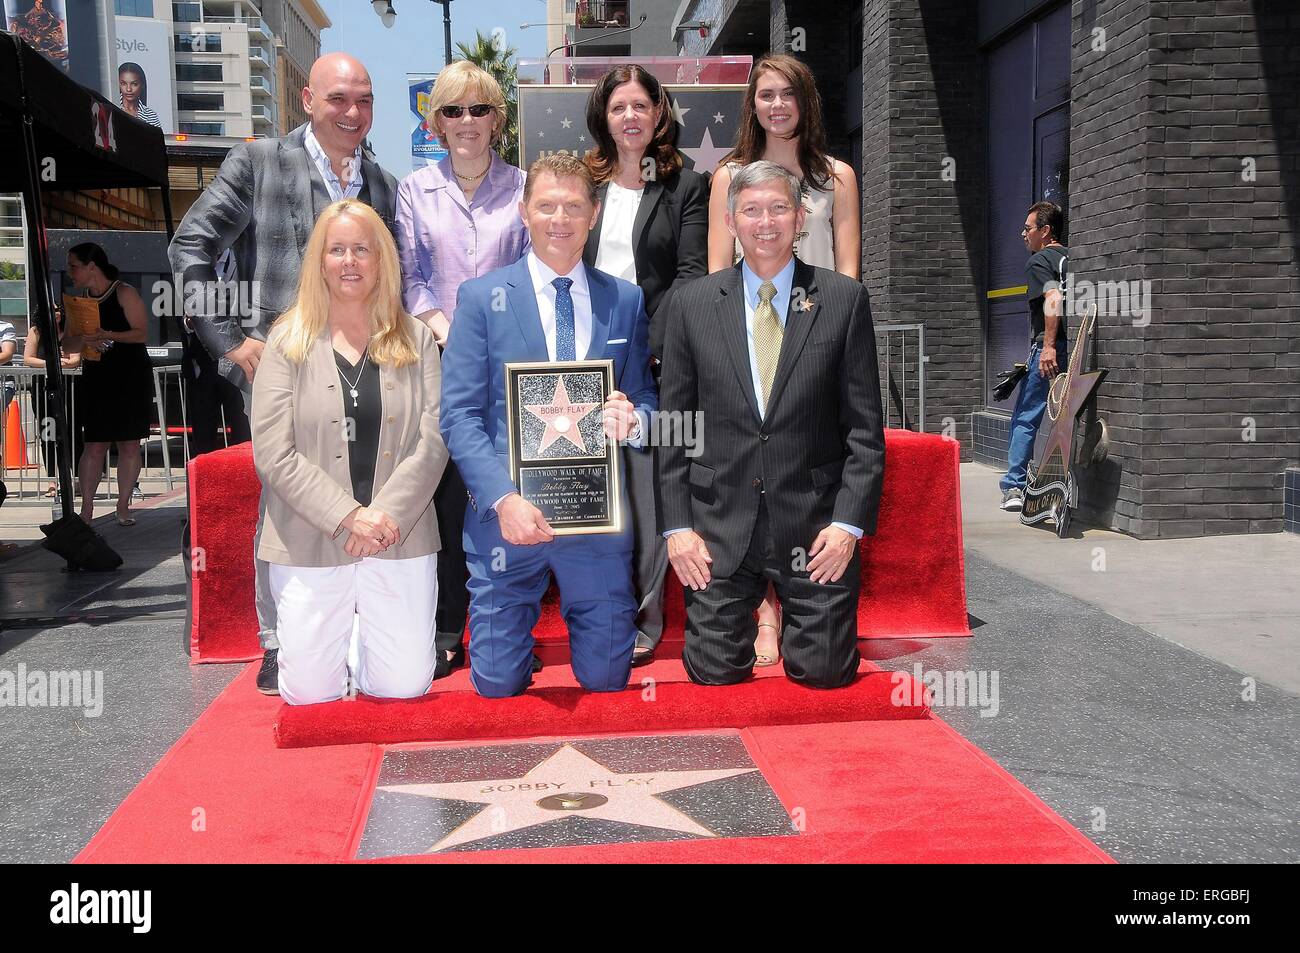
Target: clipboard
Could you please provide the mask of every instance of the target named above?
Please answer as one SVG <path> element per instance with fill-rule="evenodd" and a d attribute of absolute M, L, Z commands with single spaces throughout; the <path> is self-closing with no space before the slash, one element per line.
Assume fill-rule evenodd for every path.
<path fill-rule="evenodd" d="M 63 294 L 63 306 L 65 318 L 65 334 L 75 336 L 83 335 L 101 330 L 98 299 Z M 89 346 L 83 346 L 81 353 L 82 359 L 86 361 L 99 361 L 102 357 L 102 353 L 99 349 Z"/>

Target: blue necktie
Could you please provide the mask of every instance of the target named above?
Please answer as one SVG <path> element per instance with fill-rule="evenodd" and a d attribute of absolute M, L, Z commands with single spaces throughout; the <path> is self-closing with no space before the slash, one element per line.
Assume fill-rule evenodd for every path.
<path fill-rule="evenodd" d="M 556 289 L 556 361 L 576 361 L 576 338 L 574 305 L 570 290 L 573 280 L 566 277 L 558 277 L 552 282 Z"/>

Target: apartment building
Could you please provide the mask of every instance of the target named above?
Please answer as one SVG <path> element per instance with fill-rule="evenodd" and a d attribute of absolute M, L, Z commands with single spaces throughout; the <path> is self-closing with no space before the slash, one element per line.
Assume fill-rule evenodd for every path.
<path fill-rule="evenodd" d="M 675 55 L 677 51 L 669 27 L 675 12 L 672 4 L 666 0 L 547 0 L 548 49 L 557 49 L 556 56 L 587 57 Z"/>

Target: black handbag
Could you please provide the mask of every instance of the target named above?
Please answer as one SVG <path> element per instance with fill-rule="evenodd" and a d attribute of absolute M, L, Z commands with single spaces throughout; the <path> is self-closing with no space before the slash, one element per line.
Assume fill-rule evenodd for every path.
<path fill-rule="evenodd" d="M 992 392 L 996 400 L 1000 402 L 1005 400 L 1013 393 L 1020 382 L 1028 373 L 1028 365 L 1024 363 L 1017 363 L 1009 370 L 1000 373 Z"/>

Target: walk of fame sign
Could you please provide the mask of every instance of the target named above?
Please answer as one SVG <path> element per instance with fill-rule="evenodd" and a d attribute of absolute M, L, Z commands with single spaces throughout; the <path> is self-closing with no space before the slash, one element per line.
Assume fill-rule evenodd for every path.
<path fill-rule="evenodd" d="M 618 444 L 605 438 L 601 407 L 613 389 L 613 361 L 607 360 L 561 362 L 513 362 L 505 364 L 510 474 L 522 497 L 538 507 L 557 535 L 615 533 L 623 531 Z"/>
<path fill-rule="evenodd" d="M 431 853 L 733 837 L 796 836 L 790 816 L 750 757 L 738 734 L 690 734 L 450 747 L 405 747 L 386 750 L 357 857 L 369 858 Z"/>
<path fill-rule="evenodd" d="M 743 84 L 696 85 L 664 83 L 673 101 L 673 112 L 677 125 L 677 148 L 684 158 L 684 168 L 711 175 L 724 156 L 729 153 L 736 139 L 742 102 L 747 86 Z M 593 87 L 589 85 L 535 85 L 519 84 L 519 163 L 525 170 L 531 162 L 544 155 L 560 152 L 581 156 L 595 145 L 586 124 L 586 104 Z"/>

